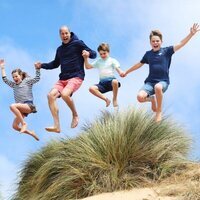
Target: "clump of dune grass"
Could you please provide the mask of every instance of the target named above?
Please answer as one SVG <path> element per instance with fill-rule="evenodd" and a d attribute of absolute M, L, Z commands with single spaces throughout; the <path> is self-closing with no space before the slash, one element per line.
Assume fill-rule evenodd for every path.
<path fill-rule="evenodd" d="M 94 122 L 85 124 L 80 135 L 75 138 L 67 138 L 54 141 L 49 143 L 37 152 L 29 156 L 29 157 L 23 165 L 20 175 L 17 192 L 13 198 L 15 200 L 58 200 L 78 199 L 104 192 L 110 192 L 118 190 L 130 189 L 134 187 L 144 187 L 169 175 L 178 167 L 184 163 L 190 148 L 191 142 L 185 131 L 181 126 L 169 119 L 165 119 L 157 124 L 148 112 L 138 109 L 136 110 L 130 109 L 125 111 L 117 113 L 103 112 Z"/>

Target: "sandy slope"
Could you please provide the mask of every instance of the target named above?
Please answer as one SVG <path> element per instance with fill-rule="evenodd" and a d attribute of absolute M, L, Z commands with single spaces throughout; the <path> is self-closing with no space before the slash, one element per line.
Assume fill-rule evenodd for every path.
<path fill-rule="evenodd" d="M 158 196 L 158 194 L 156 190 L 154 189 L 147 188 L 144 188 L 140 189 L 134 189 L 129 191 L 125 191 L 110 193 L 106 193 L 90 197 L 82 199 L 85 200 L 177 200 L 179 199 L 175 197 L 163 196 Z"/>
<path fill-rule="evenodd" d="M 200 164 L 195 164 L 191 163 L 191 164 L 186 165 L 184 171 L 178 171 L 170 177 L 169 177 L 165 179 L 160 183 L 155 185 L 155 187 L 149 188 L 145 188 L 133 189 L 129 191 L 122 191 L 110 193 L 105 193 L 89 197 L 82 199 L 83 200 L 180 200 L 183 195 L 187 193 L 190 193 L 190 197 L 189 199 L 199 200 L 200 198 Z"/>

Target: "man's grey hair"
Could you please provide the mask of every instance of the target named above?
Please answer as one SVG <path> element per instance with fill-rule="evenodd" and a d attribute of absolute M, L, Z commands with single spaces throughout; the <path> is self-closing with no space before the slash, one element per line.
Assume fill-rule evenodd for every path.
<path fill-rule="evenodd" d="M 59 32 L 60 34 L 62 30 L 65 29 L 67 29 L 70 33 L 70 30 L 68 26 L 64 25 L 60 27 Z"/>

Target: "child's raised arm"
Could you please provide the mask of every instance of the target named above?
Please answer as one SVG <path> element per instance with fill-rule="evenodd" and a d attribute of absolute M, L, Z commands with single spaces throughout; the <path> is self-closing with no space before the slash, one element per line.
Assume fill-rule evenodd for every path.
<path fill-rule="evenodd" d="M 33 65 L 35 66 L 36 74 L 34 78 L 29 78 L 29 80 L 27 82 L 31 83 L 29 84 L 34 84 L 40 80 L 40 67 L 39 69 L 36 63 Z"/>
<path fill-rule="evenodd" d="M 1 69 L 2 77 L 5 77 L 6 76 L 5 69 L 5 61 L 2 59 L 0 59 L 0 65 Z"/>
<path fill-rule="evenodd" d="M 181 48 L 187 43 L 188 43 L 189 40 L 199 31 L 200 31 L 199 26 L 197 23 L 194 23 L 192 27 L 190 29 L 190 33 L 182 40 L 181 41 L 179 44 L 175 45 L 174 44 L 173 50 L 174 48 L 174 52 L 175 52 Z"/>

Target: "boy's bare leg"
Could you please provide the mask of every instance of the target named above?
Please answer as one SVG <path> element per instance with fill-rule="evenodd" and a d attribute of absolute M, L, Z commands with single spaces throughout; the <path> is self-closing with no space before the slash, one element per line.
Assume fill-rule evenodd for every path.
<path fill-rule="evenodd" d="M 114 80 L 112 80 L 113 94 L 113 105 L 114 107 L 118 107 L 117 97 L 118 91 L 118 82 L 115 78 Z"/>
<path fill-rule="evenodd" d="M 158 84 L 155 85 L 155 92 L 157 104 L 157 108 L 156 112 L 155 121 L 158 122 L 162 120 L 162 102 L 163 98 L 162 85 L 158 83 Z"/>
<path fill-rule="evenodd" d="M 72 90 L 68 88 L 66 88 L 62 91 L 61 96 L 62 98 L 66 103 L 70 109 L 72 113 L 72 117 L 71 128 L 75 128 L 78 124 L 79 120 L 78 113 L 77 113 L 75 105 L 72 98 L 71 99 Z"/>
<path fill-rule="evenodd" d="M 59 114 L 59 110 L 57 105 L 56 100 L 59 96 L 60 94 L 57 89 L 52 89 L 48 95 L 48 102 L 49 106 L 54 122 L 54 126 L 50 127 L 46 127 L 45 129 L 50 132 L 53 132 L 60 133 L 60 129 Z"/>
<path fill-rule="evenodd" d="M 89 89 L 90 92 L 97 97 L 105 101 L 106 103 L 106 107 L 108 107 L 110 105 L 111 101 L 100 92 L 97 86 L 91 86 Z"/>
<path fill-rule="evenodd" d="M 137 98 L 140 103 L 149 102 L 151 102 L 151 108 L 153 112 L 156 112 L 157 110 L 156 101 L 155 96 L 149 96 L 148 98 L 148 95 L 146 91 L 142 90 L 138 93 Z"/>
<path fill-rule="evenodd" d="M 156 100 L 154 95 L 153 95 L 149 97 L 147 97 L 147 101 L 151 102 L 151 108 L 153 112 L 156 112 L 157 111 Z"/>

